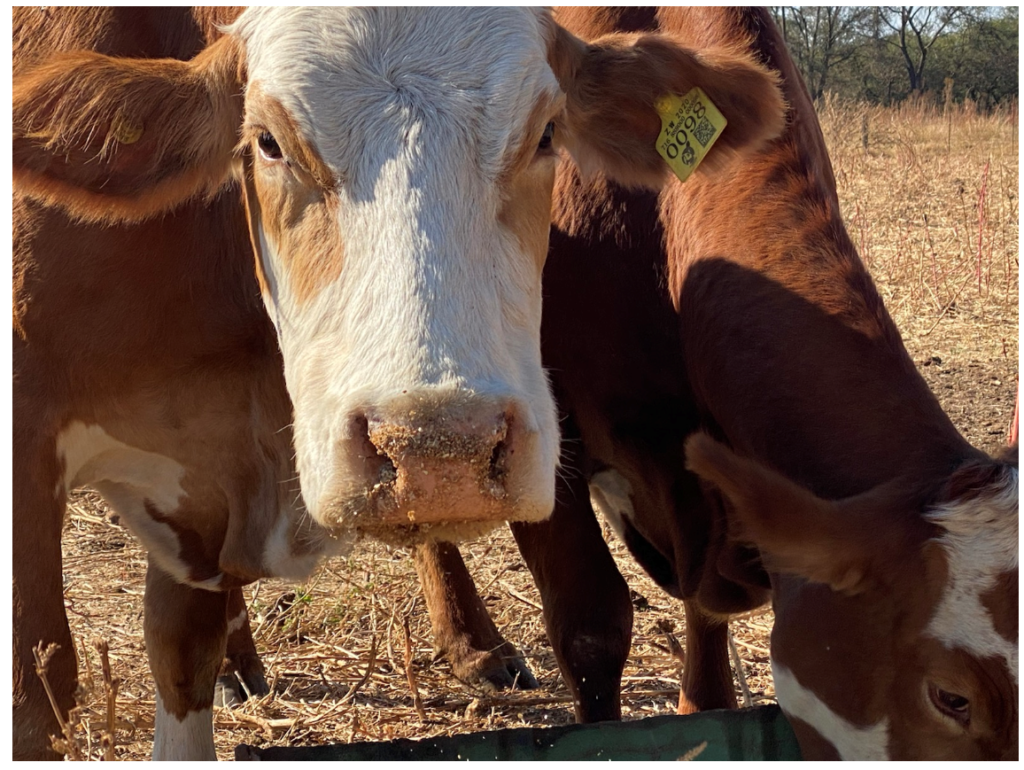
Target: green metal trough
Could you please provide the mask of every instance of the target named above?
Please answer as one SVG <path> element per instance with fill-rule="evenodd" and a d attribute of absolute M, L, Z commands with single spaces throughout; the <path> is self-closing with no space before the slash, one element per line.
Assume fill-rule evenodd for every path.
<path fill-rule="evenodd" d="M 732 711 L 712 711 L 686 716 L 667 715 L 626 722 L 612 722 L 544 728 L 524 728 L 482 732 L 423 740 L 402 739 L 386 742 L 367 742 L 328 746 L 255 748 L 244 744 L 236 748 L 235 759 L 263 761 L 486 760 L 692 760 L 801 760 L 794 733 L 778 707 L 771 705 Z"/>

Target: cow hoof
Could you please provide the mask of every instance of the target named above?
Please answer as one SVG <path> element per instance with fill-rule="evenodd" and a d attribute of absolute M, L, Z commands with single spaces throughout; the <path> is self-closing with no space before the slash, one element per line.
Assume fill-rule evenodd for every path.
<path fill-rule="evenodd" d="M 524 660 L 517 655 L 514 659 L 504 661 L 504 667 L 511 680 L 509 687 L 520 690 L 530 690 L 537 689 L 541 686 L 538 681 L 527 666 Z"/>
<path fill-rule="evenodd" d="M 270 688 L 265 678 L 263 668 L 257 657 L 254 663 L 244 663 L 237 668 L 237 673 L 241 678 L 245 690 L 249 696 L 258 698 L 266 695 L 270 693 Z"/>
<path fill-rule="evenodd" d="M 240 705 L 247 700 L 249 696 L 258 698 L 269 694 L 270 689 L 262 670 L 262 666 L 244 666 L 231 673 L 225 673 L 218 676 L 215 688 L 215 705 L 226 708 L 233 708 Z"/>
<path fill-rule="evenodd" d="M 515 648 L 508 644 L 496 650 L 484 652 L 476 651 L 457 656 L 449 655 L 455 677 L 468 685 L 491 691 L 514 689 L 521 690 L 530 690 L 539 688 L 539 683 Z"/>
<path fill-rule="evenodd" d="M 226 674 L 218 676 L 215 687 L 214 701 L 214 705 L 223 708 L 234 708 L 241 705 L 247 698 L 240 682 L 234 674 Z"/>

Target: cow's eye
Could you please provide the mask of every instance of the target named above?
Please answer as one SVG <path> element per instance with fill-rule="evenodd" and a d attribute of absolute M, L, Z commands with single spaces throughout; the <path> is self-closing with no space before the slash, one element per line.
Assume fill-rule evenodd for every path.
<path fill-rule="evenodd" d="M 278 160 L 282 158 L 282 151 L 276 139 L 269 132 L 263 131 L 258 135 L 257 142 L 262 155 L 269 160 Z"/>
<path fill-rule="evenodd" d="M 970 723 L 970 701 L 962 695 L 944 690 L 934 685 L 929 685 L 929 692 L 930 699 L 934 707 L 942 714 L 965 726 Z"/>
<path fill-rule="evenodd" d="M 538 147 L 539 150 L 548 150 L 552 145 L 553 136 L 555 127 L 553 122 L 549 122 L 546 126 L 543 134 L 540 140 Z"/>

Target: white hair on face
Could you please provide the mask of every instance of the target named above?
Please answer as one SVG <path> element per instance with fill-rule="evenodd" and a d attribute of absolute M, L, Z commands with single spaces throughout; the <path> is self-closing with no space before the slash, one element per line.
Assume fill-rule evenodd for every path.
<path fill-rule="evenodd" d="M 363 178 L 361 163 L 381 161 L 373 146 L 367 146 L 399 112 L 406 112 L 410 126 L 415 122 L 439 131 L 452 130 L 449 142 L 461 144 L 463 153 L 474 156 L 474 165 L 493 178 L 499 172 L 502 159 L 541 89 L 557 94 L 558 84 L 546 63 L 546 35 L 540 10 L 512 8 L 293 8 L 263 7 L 248 10 L 226 31 L 244 40 L 250 79 L 280 101 L 337 177 L 347 179 L 357 190 L 373 181 Z"/>
<path fill-rule="evenodd" d="M 1016 640 L 1008 640 L 997 632 L 993 620 L 980 598 L 995 586 L 999 576 L 1018 569 L 1019 471 L 1008 466 L 998 487 L 980 496 L 943 505 L 928 513 L 926 518 L 946 531 L 937 541 L 943 546 L 948 562 L 948 583 L 926 632 L 949 648 L 960 648 L 978 657 L 1000 657 L 1004 659 L 1014 680 L 1018 680 L 1018 649 Z"/>
<path fill-rule="evenodd" d="M 871 725 L 863 726 L 855 725 L 837 714 L 811 690 L 803 686 L 788 668 L 771 658 L 772 674 L 777 700 L 788 717 L 799 719 L 811 727 L 835 748 L 841 760 L 876 761 L 888 760 L 889 722 L 887 718 Z"/>

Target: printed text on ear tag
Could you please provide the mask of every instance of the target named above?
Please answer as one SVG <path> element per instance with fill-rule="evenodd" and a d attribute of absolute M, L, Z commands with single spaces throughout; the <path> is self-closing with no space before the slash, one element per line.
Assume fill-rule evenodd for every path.
<path fill-rule="evenodd" d="M 659 99 L 655 106 L 662 119 L 663 126 L 655 147 L 681 181 L 685 181 L 701 162 L 724 129 L 727 121 L 701 89 L 695 87 L 684 96 L 668 95 Z"/>

